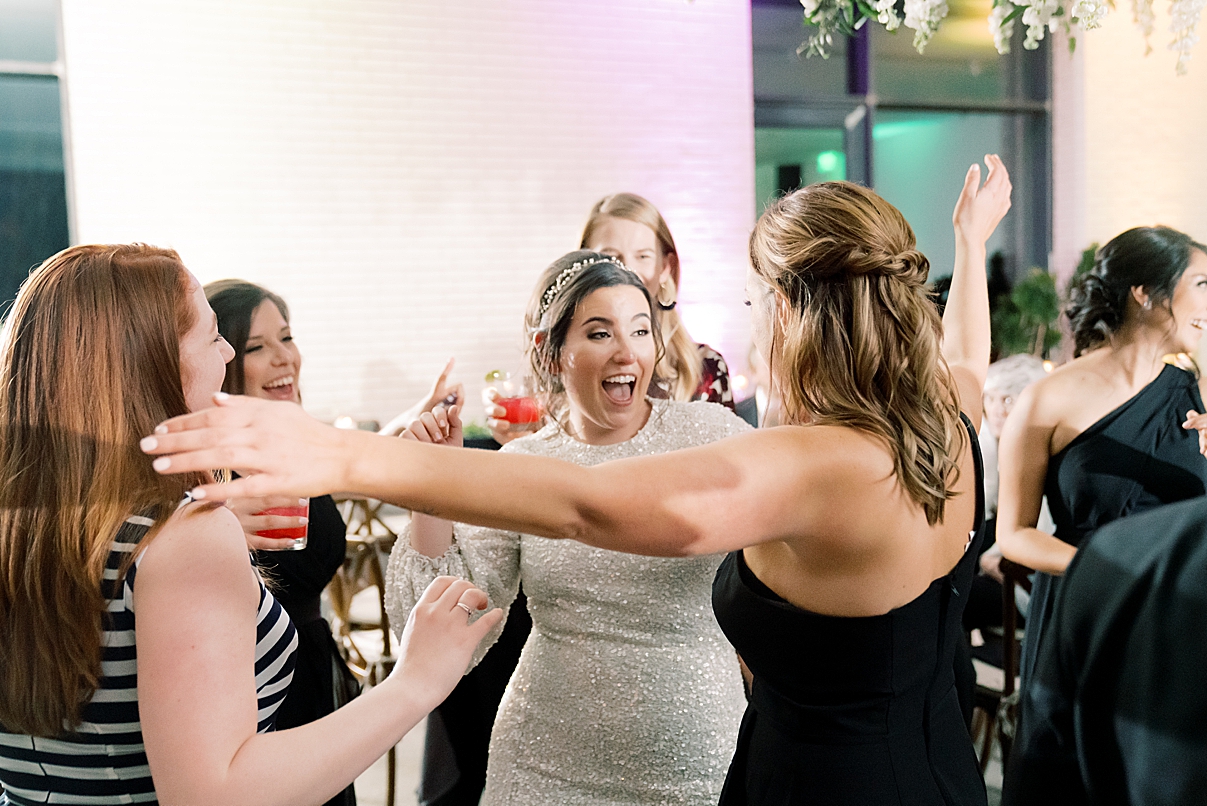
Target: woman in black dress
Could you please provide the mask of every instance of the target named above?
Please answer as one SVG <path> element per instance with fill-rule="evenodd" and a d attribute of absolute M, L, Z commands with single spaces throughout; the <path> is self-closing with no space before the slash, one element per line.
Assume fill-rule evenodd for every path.
<path fill-rule="evenodd" d="M 335 711 L 359 691 L 359 683 L 343 661 L 329 625 L 320 612 L 320 595 L 343 563 L 346 551 L 346 525 L 330 494 L 310 498 L 306 548 L 293 552 L 291 538 L 274 539 L 257 536 L 255 532 L 296 526 L 300 521 L 297 517 L 256 514 L 270 507 L 297 504 L 298 499 L 248 499 L 228 502 L 244 527 L 258 566 L 273 585 L 273 592 L 297 628 L 298 644 L 295 673 L 288 694 L 277 712 L 277 728 L 283 730 L 309 723 Z M 217 317 L 219 331 L 235 351 L 222 387 L 224 392 L 301 403 L 298 382 L 302 358 L 290 331 L 288 307 L 282 298 L 254 284 L 238 280 L 223 280 L 206 285 L 206 296 Z M 331 806 L 355 806 L 354 785 L 350 785 L 327 804 Z"/>
<path fill-rule="evenodd" d="M 752 237 L 748 289 L 759 351 L 768 357 L 790 426 L 749 432 L 696 448 L 584 467 L 546 457 L 491 454 L 331 430 L 292 408 L 244 398 L 221 398 L 217 408 L 167 421 L 143 444 L 159 472 L 185 472 L 223 460 L 253 473 L 228 484 L 203 484 L 194 494 L 215 497 L 349 488 L 453 520 L 648 555 L 671 556 L 733 552 L 719 570 L 713 602 L 721 624 L 743 653 L 754 675 L 754 691 L 722 799 L 724 804 L 985 804 L 986 792 L 956 698 L 952 652 L 976 555 L 981 497 L 974 429 L 981 417 L 981 392 L 990 352 L 984 244 L 1009 207 L 1010 182 L 1001 160 L 992 155 L 983 188 L 978 165 L 970 168 L 954 214 L 958 261 L 942 326 L 925 286 L 928 264 L 901 213 L 867 188 L 844 182 L 815 184 L 778 200 L 761 217 Z"/>
<path fill-rule="evenodd" d="M 1093 269 L 1079 281 L 1067 311 L 1074 333 L 1077 357 L 1028 388 L 1017 401 L 1003 431 L 999 451 L 1000 475 L 998 541 L 1005 557 L 1039 571 L 1032 591 L 1021 663 L 1024 688 L 1031 676 L 1064 571 L 1085 534 L 1119 518 L 1207 492 L 1207 464 L 1199 454 L 1197 434 L 1181 428 L 1188 411 L 1202 411 L 1200 382 L 1193 370 L 1180 368 L 1175 355 L 1193 353 L 1207 323 L 1207 251 L 1187 235 L 1165 227 L 1141 227 L 1121 233 L 1098 251 Z M 1056 528 L 1054 536 L 1036 529 L 1041 499 L 1046 496 Z M 1027 716 L 1025 707 L 1020 719 L 1025 730 Z"/>

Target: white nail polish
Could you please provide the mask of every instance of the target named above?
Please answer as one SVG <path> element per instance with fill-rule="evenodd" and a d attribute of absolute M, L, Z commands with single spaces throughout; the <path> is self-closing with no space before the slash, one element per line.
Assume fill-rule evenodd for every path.
<path fill-rule="evenodd" d="M 171 461 L 169 457 L 159 457 L 152 462 L 152 467 L 157 471 L 162 472 L 168 469 L 171 465 Z"/>
<path fill-rule="evenodd" d="M 140 448 L 145 452 L 153 451 L 157 446 L 158 442 L 156 438 L 150 436 L 143 438 L 140 442 Z"/>

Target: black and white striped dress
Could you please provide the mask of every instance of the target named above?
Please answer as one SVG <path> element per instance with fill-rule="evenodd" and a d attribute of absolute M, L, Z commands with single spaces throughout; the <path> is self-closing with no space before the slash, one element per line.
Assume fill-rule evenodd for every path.
<path fill-rule="evenodd" d="M 132 515 L 119 530 L 108 559 L 103 582 L 110 617 L 103 633 L 102 678 L 96 693 L 82 711 L 82 724 L 58 740 L 0 732 L 0 783 L 5 791 L 0 797 L 0 804 L 87 804 L 95 806 L 157 802 L 142 737 L 137 698 L 137 667 L 133 594 L 138 562 L 119 580 L 119 570 L 130 553 L 137 551 L 141 540 L 153 522 L 148 518 Z M 287 614 L 261 583 L 255 655 L 255 679 L 258 702 L 258 733 L 272 729 L 277 708 L 286 695 L 293 673 L 297 634 Z"/>

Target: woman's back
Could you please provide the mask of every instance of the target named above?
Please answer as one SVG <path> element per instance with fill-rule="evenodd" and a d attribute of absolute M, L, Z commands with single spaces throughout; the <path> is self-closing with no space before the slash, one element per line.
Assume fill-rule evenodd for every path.
<path fill-rule="evenodd" d="M 830 804 L 963 804 L 984 802 L 985 790 L 963 722 L 954 686 L 953 655 L 961 634 L 960 617 L 975 567 L 983 501 L 974 494 L 975 527 L 958 562 L 907 603 L 877 615 L 850 617 L 819 614 L 787 602 L 754 574 L 740 551 L 730 554 L 718 572 L 714 587 L 714 607 L 719 623 L 754 675 L 752 694 L 721 804 L 820 802 Z M 978 454 L 973 447 L 974 482 L 982 477 Z"/>

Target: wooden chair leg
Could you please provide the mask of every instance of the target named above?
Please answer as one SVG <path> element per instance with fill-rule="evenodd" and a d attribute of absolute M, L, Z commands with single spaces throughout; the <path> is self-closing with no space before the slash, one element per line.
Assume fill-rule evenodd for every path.
<path fill-rule="evenodd" d="M 397 754 L 396 747 L 391 747 L 387 754 L 387 781 L 386 806 L 395 806 L 396 802 L 396 783 L 397 761 Z"/>

